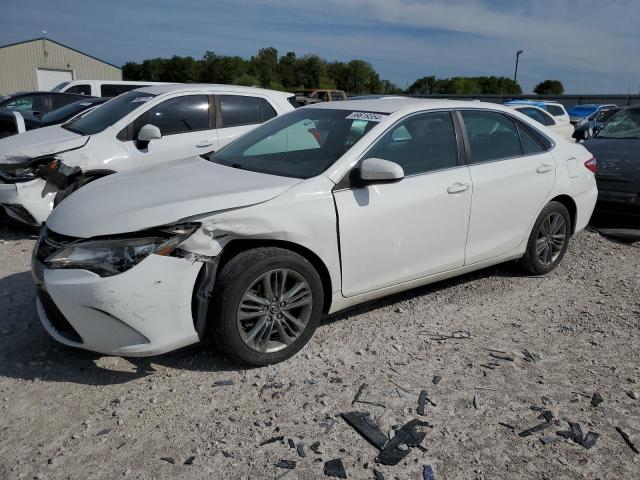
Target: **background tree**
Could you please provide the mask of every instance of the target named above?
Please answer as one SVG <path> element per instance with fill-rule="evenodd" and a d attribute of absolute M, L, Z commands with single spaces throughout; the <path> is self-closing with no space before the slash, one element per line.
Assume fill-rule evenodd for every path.
<path fill-rule="evenodd" d="M 537 84 L 534 89 L 534 93 L 541 95 L 564 95 L 564 88 L 562 83 L 558 80 L 546 80 Z"/>

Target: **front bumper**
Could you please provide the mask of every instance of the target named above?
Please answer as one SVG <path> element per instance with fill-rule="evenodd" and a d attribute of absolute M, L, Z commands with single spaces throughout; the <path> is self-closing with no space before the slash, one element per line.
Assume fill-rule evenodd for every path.
<path fill-rule="evenodd" d="M 42 179 L 37 179 L 28 182 L 12 183 L 0 183 L 0 204 L 9 216 L 21 222 L 34 226 L 39 226 L 47 219 L 53 208 L 54 199 L 57 191 L 49 189 L 46 181 Z"/>
<path fill-rule="evenodd" d="M 151 255 L 136 266 L 121 274 L 110 277 L 102 277 L 85 270 L 47 269 L 35 258 L 32 271 L 38 292 L 37 308 L 40 319 L 47 332 L 55 339 L 64 344 L 106 354 L 125 356 L 149 356 L 168 352 L 200 341 L 193 322 L 192 303 L 194 288 L 202 263 L 181 258 Z"/>

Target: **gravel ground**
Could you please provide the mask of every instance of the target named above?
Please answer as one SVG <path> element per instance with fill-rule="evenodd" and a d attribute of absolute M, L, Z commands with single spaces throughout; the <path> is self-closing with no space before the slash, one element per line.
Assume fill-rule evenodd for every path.
<path fill-rule="evenodd" d="M 575 237 L 560 268 L 544 278 L 525 277 L 512 265 L 503 265 L 421 289 L 330 318 L 321 325 L 310 344 L 289 362 L 261 369 L 241 369 L 210 347 L 201 346 L 150 359 L 121 359 L 65 348 L 48 337 L 37 320 L 28 263 L 35 236 L 4 224 L 0 232 L 0 478 L 120 478 L 312 479 L 323 478 L 324 462 L 341 457 L 349 479 L 374 479 L 374 467 L 388 479 L 422 479 L 423 464 L 431 464 L 437 479 L 627 479 L 640 478 L 640 455 L 635 454 L 614 427 L 621 427 L 640 448 L 640 244 L 627 245 L 611 241 L 589 231 Z M 377 451 L 337 415 L 352 410 L 368 411 L 385 432 L 416 417 L 428 423 L 422 450 L 415 448 L 395 467 L 376 464 Z M 583 432 L 593 431 L 601 435 L 590 450 L 555 433 L 568 428 L 567 420 L 580 423 Z M 523 438 L 517 433 L 542 422 L 539 409 L 550 411 L 554 418 L 545 430 Z M 417 414 L 418 398 L 423 388 L 435 405 L 427 404 L 424 417 Z M 436 340 L 457 331 L 469 331 L 469 338 Z M 281 459 L 297 462 L 293 471 L 275 466 Z M 385 406 L 351 402 L 363 382 L 362 400 Z M 595 408 L 591 405 L 592 393 L 599 392 L 605 400 Z M 260 446 L 265 440 L 281 436 L 284 440 Z M 537 360 L 525 361 L 525 349 Z M 295 449 L 303 443 L 305 458 Z M 319 441 L 318 454 L 309 447 Z"/>

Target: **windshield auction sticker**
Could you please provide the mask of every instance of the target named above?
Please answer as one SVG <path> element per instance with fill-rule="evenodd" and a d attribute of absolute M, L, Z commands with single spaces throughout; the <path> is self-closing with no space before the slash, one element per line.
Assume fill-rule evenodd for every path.
<path fill-rule="evenodd" d="M 351 120 L 362 120 L 375 122 L 379 122 L 384 119 L 385 115 L 377 113 L 363 112 L 354 112 L 345 118 Z"/>

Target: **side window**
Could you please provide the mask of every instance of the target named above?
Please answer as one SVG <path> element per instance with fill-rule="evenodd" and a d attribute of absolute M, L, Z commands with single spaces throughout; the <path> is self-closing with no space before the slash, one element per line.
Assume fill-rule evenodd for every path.
<path fill-rule="evenodd" d="M 324 91 L 319 93 L 320 99 L 324 102 L 328 102 L 329 100 L 329 96 L 328 92 Z"/>
<path fill-rule="evenodd" d="M 338 91 L 332 91 L 331 94 L 332 100 L 335 101 L 343 101 L 344 99 L 342 92 Z"/>
<path fill-rule="evenodd" d="M 223 127 L 229 127 L 256 124 L 262 123 L 262 116 L 258 98 L 249 96 L 224 95 L 219 96 Z"/>
<path fill-rule="evenodd" d="M 265 122 L 277 116 L 276 112 L 267 100 L 263 98 L 259 98 L 259 104 L 261 112 L 262 122 Z"/>
<path fill-rule="evenodd" d="M 191 95 L 169 99 L 153 107 L 135 120 L 133 127 L 134 138 L 142 126 L 146 124 L 151 124 L 157 126 L 160 130 L 163 136 L 184 133 L 209 129 L 209 98 L 205 95 Z"/>
<path fill-rule="evenodd" d="M 11 100 L 3 105 L 2 108 L 5 108 L 13 110 L 28 110 L 32 109 L 34 101 L 34 97 L 26 96 L 28 97 L 20 97 L 16 99 Z"/>
<path fill-rule="evenodd" d="M 523 155 L 532 155 L 545 152 L 544 149 L 536 139 L 527 131 L 525 127 L 518 124 L 518 130 L 520 137 L 522 145 Z"/>
<path fill-rule="evenodd" d="M 70 93 L 86 95 L 91 95 L 91 89 L 90 85 L 86 84 L 83 84 L 79 85 L 75 85 L 65 90 L 65 93 Z"/>
<path fill-rule="evenodd" d="M 138 85 L 116 84 L 103 84 L 100 88 L 100 96 L 105 97 L 114 97 L 127 92 L 131 90 L 144 87 L 144 85 Z"/>
<path fill-rule="evenodd" d="M 454 124 L 450 112 L 432 112 L 413 116 L 394 126 L 378 140 L 367 154 L 368 158 L 380 158 L 395 162 L 402 167 L 406 175 L 413 175 L 441 169 L 456 167 L 458 163 L 458 155 Z"/>
<path fill-rule="evenodd" d="M 487 111 L 461 111 L 465 125 L 471 151 L 471 163 L 480 163 L 512 157 L 521 156 L 522 150 L 517 128 L 513 121 L 500 113 Z"/>
<path fill-rule="evenodd" d="M 520 111 L 529 117 L 535 120 L 543 125 L 549 126 L 554 124 L 553 119 L 536 109 L 532 108 L 521 108 Z"/>

